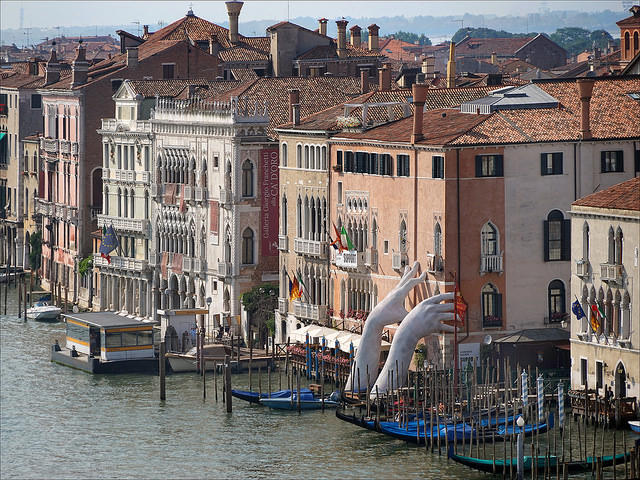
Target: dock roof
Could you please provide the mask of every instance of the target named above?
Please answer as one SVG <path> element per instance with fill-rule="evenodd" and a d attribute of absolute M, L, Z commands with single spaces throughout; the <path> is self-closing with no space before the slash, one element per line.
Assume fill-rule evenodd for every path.
<path fill-rule="evenodd" d="M 71 313 L 63 314 L 63 317 L 74 320 L 78 322 L 86 323 L 92 326 L 108 328 L 147 326 L 151 327 L 158 322 L 144 322 L 127 316 L 121 315 L 111 312 L 89 312 L 85 313 Z"/>

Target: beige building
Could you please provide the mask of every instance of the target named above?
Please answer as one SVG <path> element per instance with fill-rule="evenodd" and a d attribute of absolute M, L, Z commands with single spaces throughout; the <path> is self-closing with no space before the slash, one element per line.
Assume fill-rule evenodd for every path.
<path fill-rule="evenodd" d="M 38 195 L 40 180 L 42 178 L 39 151 L 40 135 L 31 135 L 22 139 L 23 149 L 23 154 L 22 187 L 24 191 L 22 210 L 25 252 L 24 263 L 25 268 L 31 268 L 29 257 L 31 246 L 30 242 L 31 236 L 41 228 L 41 223 L 36 213 L 36 199 Z"/>
<path fill-rule="evenodd" d="M 640 276 L 639 258 L 640 238 L 640 176 L 577 200 L 572 204 L 571 215 L 572 244 L 571 249 L 572 264 L 571 299 L 578 299 L 587 316 L 576 322 L 575 314 L 571 323 L 571 384 L 573 389 L 583 389 L 586 384 L 591 389 L 611 388 L 616 397 L 640 397 L 640 315 L 637 307 L 640 300 L 639 280 Z M 606 318 L 601 318 L 595 332 L 590 324 L 590 310 L 595 305 L 604 310 Z"/>

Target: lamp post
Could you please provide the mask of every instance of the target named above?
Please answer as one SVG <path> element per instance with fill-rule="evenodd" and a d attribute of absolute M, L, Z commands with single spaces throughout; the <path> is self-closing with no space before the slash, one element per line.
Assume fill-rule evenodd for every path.
<path fill-rule="evenodd" d="M 523 480 L 524 472 L 524 431 L 525 421 L 523 416 L 519 416 L 516 422 L 517 426 L 519 427 L 519 431 L 517 439 L 517 480 Z M 532 458 L 532 461 L 537 461 L 537 458 Z"/>

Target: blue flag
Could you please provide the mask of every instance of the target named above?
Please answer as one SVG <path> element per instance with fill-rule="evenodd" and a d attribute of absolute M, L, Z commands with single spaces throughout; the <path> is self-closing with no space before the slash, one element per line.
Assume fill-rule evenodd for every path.
<path fill-rule="evenodd" d="M 578 300 L 576 299 L 572 304 L 572 311 L 576 316 L 579 321 L 582 318 L 586 317 L 586 316 Z"/>
<path fill-rule="evenodd" d="M 99 252 L 103 257 L 107 258 L 109 254 L 119 246 L 119 244 L 117 236 L 112 225 L 108 227 L 107 226 L 106 231 L 103 235 Z"/>

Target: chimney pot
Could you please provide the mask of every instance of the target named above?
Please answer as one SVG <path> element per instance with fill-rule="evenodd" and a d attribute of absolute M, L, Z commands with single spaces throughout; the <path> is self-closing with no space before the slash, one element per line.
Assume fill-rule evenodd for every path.
<path fill-rule="evenodd" d="M 351 46 L 355 48 L 360 48 L 361 46 L 361 29 L 358 25 L 354 25 L 354 26 L 350 28 L 351 37 L 350 40 Z"/>
<path fill-rule="evenodd" d="M 581 110 L 580 133 L 582 139 L 586 140 L 592 138 L 592 135 L 590 127 L 590 102 L 592 97 L 592 93 L 595 81 L 589 78 L 582 78 L 577 80 L 578 91 L 581 105 Z"/>
<path fill-rule="evenodd" d="M 336 21 L 337 29 L 337 53 L 339 58 L 343 58 L 346 54 L 346 27 L 349 21 L 342 19 Z"/>
<path fill-rule="evenodd" d="M 143 38 L 146 38 L 149 34 L 149 25 L 143 25 Z"/>
<path fill-rule="evenodd" d="M 72 87 L 75 86 L 81 85 L 87 82 L 88 76 L 88 67 L 89 65 L 86 59 L 86 49 L 81 45 L 79 45 L 76 50 L 76 56 L 72 64 Z"/>
<path fill-rule="evenodd" d="M 379 51 L 379 38 L 378 36 L 379 32 L 379 28 L 376 24 L 372 24 L 368 26 L 368 49 L 371 51 Z"/>
<path fill-rule="evenodd" d="M 60 65 L 57 60 L 55 49 L 55 40 L 53 43 L 54 46 L 51 51 L 49 60 L 47 62 L 45 68 L 45 85 L 49 85 L 58 81 L 60 77 Z"/>
<path fill-rule="evenodd" d="M 412 87 L 412 94 L 413 98 L 412 102 L 414 106 L 413 123 L 413 129 L 411 139 L 411 143 L 415 143 L 424 139 L 423 130 L 424 107 L 428 88 L 426 85 L 414 84 Z"/>
<path fill-rule="evenodd" d="M 289 97 L 289 122 L 294 122 L 294 104 L 299 106 L 300 98 L 300 89 L 288 89 Z"/>
<path fill-rule="evenodd" d="M 292 122 L 294 126 L 296 126 L 300 124 L 300 104 L 293 104 L 292 107 L 293 118 Z"/>
<path fill-rule="evenodd" d="M 243 5 L 243 1 L 232 0 L 225 2 L 228 14 L 229 22 L 229 39 L 230 43 L 234 44 L 238 43 L 238 21 L 239 15 Z"/>
<path fill-rule="evenodd" d="M 320 34 L 326 36 L 327 34 L 327 24 L 328 20 L 326 18 L 322 18 L 318 20 L 319 24 L 319 26 L 318 30 Z"/>
<path fill-rule="evenodd" d="M 361 88 L 361 93 L 363 94 L 368 92 L 369 90 L 369 70 L 364 68 L 360 70 Z"/>
<path fill-rule="evenodd" d="M 391 70 L 388 64 L 385 64 L 379 71 L 379 91 L 391 91 Z"/>

